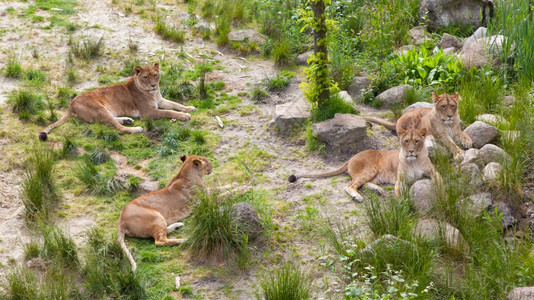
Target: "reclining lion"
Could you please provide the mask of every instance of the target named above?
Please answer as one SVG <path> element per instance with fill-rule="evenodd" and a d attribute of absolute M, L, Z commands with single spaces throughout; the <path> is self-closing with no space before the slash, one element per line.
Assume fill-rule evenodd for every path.
<path fill-rule="evenodd" d="M 154 238 L 156 245 L 163 245 L 172 246 L 182 243 L 184 239 L 171 239 L 167 238 L 167 234 L 183 225 L 183 223 L 177 222 L 188 216 L 191 212 L 189 204 L 198 191 L 205 190 L 203 177 L 212 172 L 212 165 L 205 157 L 193 155 L 187 156 L 181 155 L 181 159 L 183 164 L 176 176 L 173 178 L 165 188 L 149 193 L 143 195 L 128 203 L 121 212 L 118 223 L 118 240 L 124 252 L 128 258 L 132 266 L 132 270 L 135 271 L 136 264 L 124 241 L 125 235 L 140 238 Z"/>
<path fill-rule="evenodd" d="M 158 63 L 152 65 L 134 66 L 134 75 L 125 82 L 88 91 L 76 97 L 70 104 L 64 115 L 56 122 L 50 125 L 40 133 L 39 138 L 45 142 L 50 131 L 66 122 L 72 116 L 90 123 L 101 122 L 118 130 L 122 133 L 138 133 L 143 131 L 143 127 L 127 127 L 122 124 L 133 124 L 133 119 L 124 116 L 149 118 L 153 120 L 163 118 L 169 118 L 187 121 L 191 119 L 191 115 L 186 112 L 195 111 L 194 106 L 186 106 L 164 99 L 161 94 L 159 87 L 160 76 Z M 184 111 L 185 113 L 173 111 L 173 109 Z"/>
<path fill-rule="evenodd" d="M 423 175 L 440 180 L 439 174 L 435 172 L 434 168 L 428 156 L 428 151 L 424 143 L 426 132 L 425 128 L 420 130 L 414 129 L 405 130 L 401 128 L 399 130 L 399 141 L 401 145 L 401 150 L 365 150 L 355 155 L 341 167 L 335 170 L 323 173 L 315 174 L 310 174 L 292 175 L 288 178 L 289 182 L 294 182 L 299 178 L 315 178 L 328 177 L 341 174 L 346 172 L 351 176 L 352 180 L 349 185 L 345 188 L 346 193 L 359 202 L 363 201 L 363 197 L 357 191 L 364 183 L 369 188 L 382 194 L 384 190 L 376 184 L 395 184 L 395 196 L 400 197 L 402 185 L 405 181 L 412 183 L 423 177 Z"/>

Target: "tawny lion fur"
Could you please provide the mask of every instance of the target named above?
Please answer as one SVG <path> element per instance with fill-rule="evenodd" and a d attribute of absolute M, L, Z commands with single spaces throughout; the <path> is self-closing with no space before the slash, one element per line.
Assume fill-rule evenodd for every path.
<path fill-rule="evenodd" d="M 458 93 L 452 94 L 444 94 L 438 95 L 432 92 L 432 97 L 434 104 L 434 108 L 418 108 L 410 110 L 401 116 L 396 123 L 390 122 L 376 118 L 368 117 L 363 117 L 368 121 L 382 125 L 391 130 L 396 130 L 398 134 L 400 128 L 404 129 L 415 128 L 420 129 L 425 128 L 428 133 L 427 139 L 433 136 L 435 140 L 444 146 L 457 158 L 461 157 L 462 151 L 456 144 L 461 144 L 465 149 L 473 147 L 471 138 L 464 133 L 461 128 L 460 120 L 457 109 L 459 97 Z"/>
<path fill-rule="evenodd" d="M 341 167 L 335 170 L 328 172 L 316 174 L 308 174 L 294 175 L 290 176 L 289 181 L 293 182 L 300 178 L 317 178 L 333 176 L 348 172 L 352 180 L 345 190 L 353 199 L 359 202 L 363 201 L 363 197 L 357 191 L 364 183 L 369 188 L 383 194 L 383 189 L 376 184 L 395 184 L 395 193 L 398 198 L 405 179 L 409 184 L 425 176 L 432 178 L 439 176 L 435 171 L 433 166 L 428 156 L 428 151 L 424 144 L 426 132 L 426 128 L 405 130 L 401 128 L 399 130 L 399 139 L 401 146 L 401 150 L 369 150 L 363 151 L 355 155 Z"/>
<path fill-rule="evenodd" d="M 161 94 L 159 87 L 160 75 L 158 63 L 152 65 L 134 66 L 134 75 L 125 82 L 92 90 L 77 96 L 70 104 L 64 115 L 56 122 L 50 125 L 39 134 L 40 140 L 46 140 L 50 131 L 66 122 L 71 116 L 75 116 L 79 119 L 90 123 L 101 122 L 123 133 L 138 133 L 143 131 L 143 127 L 127 127 L 122 124 L 133 124 L 133 119 L 123 116 L 138 117 L 152 119 L 171 118 L 186 121 L 191 119 L 191 114 L 179 112 L 173 110 L 188 112 L 195 110 L 194 106 L 186 106 L 164 99 Z"/>
<path fill-rule="evenodd" d="M 128 203 L 121 212 L 118 223 L 118 240 L 124 252 L 127 256 L 132 266 L 132 270 L 136 270 L 136 264 L 124 241 L 125 235 L 140 238 L 154 238 L 156 245 L 163 245 L 172 246 L 182 243 L 184 239 L 168 239 L 166 235 L 184 224 L 177 222 L 188 216 L 191 211 L 189 205 L 190 202 L 197 192 L 205 190 L 203 177 L 211 173 L 212 169 L 212 165 L 205 157 L 193 155 L 186 157 L 182 155 L 181 157 L 183 164 L 176 176 L 173 178 L 165 188 L 149 193 L 143 195 Z"/>

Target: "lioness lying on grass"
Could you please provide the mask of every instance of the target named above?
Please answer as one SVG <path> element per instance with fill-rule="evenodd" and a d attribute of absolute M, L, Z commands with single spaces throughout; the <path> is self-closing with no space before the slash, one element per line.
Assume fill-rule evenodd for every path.
<path fill-rule="evenodd" d="M 348 172 L 352 180 L 345 190 L 353 199 L 359 202 L 363 201 L 363 197 L 356 190 L 366 183 L 367 187 L 380 193 L 385 192 L 376 184 L 395 184 L 395 195 L 399 198 L 404 178 L 409 184 L 421 178 L 425 175 L 431 178 L 438 176 L 428 156 L 428 151 L 424 143 L 426 132 L 425 128 L 420 130 L 414 129 L 405 130 L 401 128 L 399 130 L 399 141 L 401 145 L 401 150 L 369 150 L 363 151 L 355 155 L 341 167 L 335 170 L 323 173 L 315 174 L 310 174 L 292 175 L 288 178 L 289 182 L 294 182 L 299 178 L 317 178 L 333 176 Z"/>
<path fill-rule="evenodd" d="M 118 130 L 122 133 L 138 133 L 143 131 L 143 127 L 127 127 L 122 124 L 133 124 L 133 119 L 124 116 L 149 118 L 153 120 L 164 118 L 176 119 L 186 121 L 191 120 L 191 114 L 173 111 L 180 110 L 186 112 L 194 111 L 196 108 L 192 106 L 186 106 L 164 99 L 161 94 L 159 87 L 160 76 L 158 63 L 152 65 L 134 66 L 134 75 L 125 82 L 92 90 L 77 96 L 70 104 L 64 115 L 56 122 L 50 125 L 40 133 L 39 137 L 42 141 L 46 140 L 50 131 L 66 122 L 71 116 L 75 116 L 79 119 L 90 123 L 101 122 Z"/>

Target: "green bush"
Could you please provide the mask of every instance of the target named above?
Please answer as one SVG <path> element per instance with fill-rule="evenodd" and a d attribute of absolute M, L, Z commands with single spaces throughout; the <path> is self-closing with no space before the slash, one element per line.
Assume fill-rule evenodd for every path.
<path fill-rule="evenodd" d="M 260 286 L 263 299 L 268 300 L 302 300 L 311 298 L 311 277 L 300 269 L 297 265 L 290 263 L 286 263 L 281 266 L 276 268 L 268 273 L 265 277 L 261 279 Z"/>
<path fill-rule="evenodd" d="M 23 74 L 23 70 L 19 61 L 15 55 L 11 53 L 8 57 L 7 65 L 5 71 L 5 76 L 9 78 L 13 78 L 16 79 L 21 78 Z"/>
<path fill-rule="evenodd" d="M 13 92 L 9 95 L 8 103 L 12 105 L 12 110 L 14 113 L 18 113 L 19 119 L 24 120 L 29 120 L 31 116 L 40 113 L 44 109 L 45 105 L 41 95 L 39 95 L 30 90 L 24 89 L 20 89 Z"/>
<path fill-rule="evenodd" d="M 335 95 L 330 97 L 330 98 L 324 105 L 316 107 L 311 109 L 312 119 L 315 122 L 319 122 L 333 118 L 336 113 L 355 114 L 357 113 L 356 109 L 352 105 L 345 102 L 342 98 L 337 95 Z"/>

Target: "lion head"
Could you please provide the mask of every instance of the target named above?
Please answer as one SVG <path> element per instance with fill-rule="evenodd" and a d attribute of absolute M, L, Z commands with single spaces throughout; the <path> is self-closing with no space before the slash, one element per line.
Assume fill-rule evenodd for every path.
<path fill-rule="evenodd" d="M 401 154 L 408 162 L 416 160 L 419 155 L 426 149 L 424 143 L 427 132 L 426 128 L 419 129 L 410 129 L 406 130 L 401 128 L 400 127 L 398 131 L 399 135 L 399 141 L 401 145 Z"/>
<path fill-rule="evenodd" d="M 134 79 L 137 87 L 142 90 L 151 93 L 155 93 L 159 88 L 160 75 L 159 70 L 159 62 L 153 65 L 137 66 L 134 67 Z"/>
<path fill-rule="evenodd" d="M 432 92 L 432 98 L 434 103 L 434 107 L 439 117 L 445 125 L 452 125 L 455 119 L 458 118 L 458 112 L 457 108 L 458 104 L 458 101 L 460 97 L 458 93 L 452 94 L 443 94 L 439 95 Z"/>

